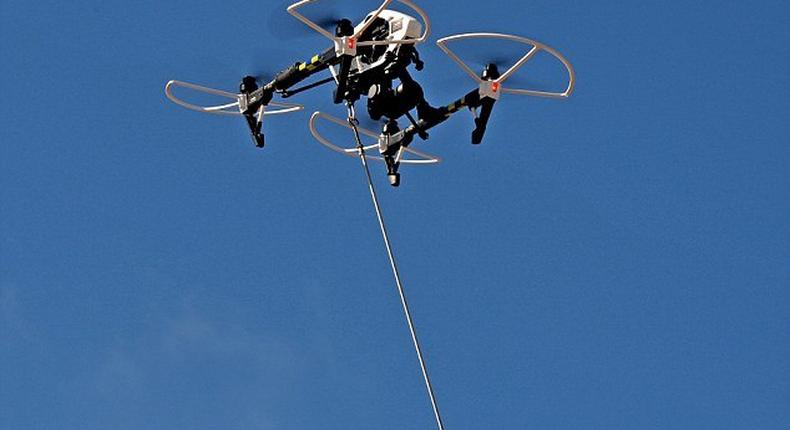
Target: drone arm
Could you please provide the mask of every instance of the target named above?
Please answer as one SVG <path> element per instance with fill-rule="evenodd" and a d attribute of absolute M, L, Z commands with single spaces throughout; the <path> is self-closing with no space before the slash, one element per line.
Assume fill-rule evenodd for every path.
<path fill-rule="evenodd" d="M 340 57 L 340 63 L 339 72 L 337 78 L 338 85 L 334 97 L 334 104 L 340 104 L 346 96 L 346 93 L 348 89 L 348 79 L 351 69 L 352 62 L 354 57 L 346 55 Z"/>
<path fill-rule="evenodd" d="M 287 69 L 279 73 L 272 82 L 265 86 L 271 90 L 280 91 L 286 91 L 315 74 L 321 72 L 338 63 L 339 59 L 335 54 L 334 50 L 330 49 L 321 54 L 313 56 L 308 62 L 299 62 Z"/>
<path fill-rule="evenodd" d="M 333 50 L 328 50 L 322 54 L 316 55 L 306 62 L 298 62 L 277 74 L 275 78 L 267 84 L 243 96 L 240 109 L 245 116 L 250 115 L 254 115 L 259 109 L 261 105 L 267 105 L 272 99 L 275 92 L 287 93 L 289 89 L 316 74 L 325 70 L 339 62 Z"/>
<path fill-rule="evenodd" d="M 263 118 L 267 107 L 271 102 L 275 92 L 285 93 L 288 89 L 313 75 L 330 67 L 335 59 L 334 52 L 328 51 L 323 54 L 314 56 L 309 62 L 296 64 L 281 72 L 269 83 L 259 88 L 254 77 L 245 77 L 240 88 L 241 92 L 238 99 L 239 111 L 245 118 L 256 146 L 263 149 L 265 142 L 262 127 Z"/>
<path fill-rule="evenodd" d="M 480 143 L 485 132 L 486 127 L 496 100 L 486 97 L 481 97 L 479 89 L 475 89 L 464 96 L 446 106 L 441 107 L 437 109 L 437 114 L 426 118 L 420 118 L 416 125 L 412 125 L 405 130 L 405 135 L 412 138 L 447 121 L 451 116 L 465 108 L 473 109 L 482 108 L 479 117 L 475 119 L 476 128 L 472 137 L 473 143 Z"/>

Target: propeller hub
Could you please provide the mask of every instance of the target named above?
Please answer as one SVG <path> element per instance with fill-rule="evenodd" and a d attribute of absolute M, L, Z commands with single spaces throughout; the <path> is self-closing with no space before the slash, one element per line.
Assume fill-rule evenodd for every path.
<path fill-rule="evenodd" d="M 259 88 L 258 86 L 256 78 L 251 76 L 247 76 L 242 79 L 240 86 L 240 92 L 243 94 L 250 94 Z"/>
<path fill-rule="evenodd" d="M 346 19 L 341 19 L 337 24 L 336 28 L 335 33 L 337 37 L 346 37 L 354 35 L 354 28 L 353 24 L 350 20 Z"/>
<path fill-rule="evenodd" d="M 400 128 L 397 121 L 393 119 L 391 119 L 385 123 L 381 132 L 385 135 L 393 135 L 399 132 Z"/>
<path fill-rule="evenodd" d="M 489 63 L 484 69 L 481 75 L 481 78 L 488 81 L 492 81 L 498 79 L 501 75 L 498 66 L 493 63 Z"/>

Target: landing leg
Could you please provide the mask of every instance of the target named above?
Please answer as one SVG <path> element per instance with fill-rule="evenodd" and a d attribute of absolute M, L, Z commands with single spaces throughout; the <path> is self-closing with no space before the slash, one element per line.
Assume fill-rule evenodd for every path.
<path fill-rule="evenodd" d="M 388 178 L 391 186 L 395 187 L 399 187 L 400 183 L 400 173 L 398 172 L 400 165 L 399 155 L 402 147 L 402 143 L 399 143 L 388 148 L 386 152 L 382 154 L 387 167 Z M 384 126 L 383 129 L 382 134 L 386 136 L 390 136 L 394 135 L 400 131 L 397 121 L 391 118 Z"/>
<path fill-rule="evenodd" d="M 393 174 L 388 174 L 388 178 L 390 182 L 390 185 L 394 187 L 399 187 L 400 185 L 400 173 L 391 173 Z"/>

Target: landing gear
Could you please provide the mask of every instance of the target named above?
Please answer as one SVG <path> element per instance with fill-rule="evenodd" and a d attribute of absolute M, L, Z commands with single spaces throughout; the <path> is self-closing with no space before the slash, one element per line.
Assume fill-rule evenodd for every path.
<path fill-rule="evenodd" d="M 403 142 L 392 143 L 391 138 L 400 132 L 400 128 L 396 120 L 390 119 L 383 127 L 382 136 L 386 136 L 386 146 L 383 150 L 382 155 L 386 163 L 389 181 L 391 186 L 395 187 L 399 187 L 400 183 L 400 173 L 398 172 L 400 165 L 399 155 L 401 153 Z"/>
<path fill-rule="evenodd" d="M 256 147 L 262 150 L 265 146 L 265 138 L 263 134 L 259 132 L 252 134 L 253 139 Z"/>
<path fill-rule="evenodd" d="M 388 178 L 391 186 L 395 187 L 399 187 L 401 177 L 399 171 L 400 163 L 397 159 L 397 152 L 394 154 L 383 154 L 383 157 L 387 166 Z"/>
<path fill-rule="evenodd" d="M 265 144 L 265 137 L 262 131 L 262 124 L 265 105 L 271 101 L 271 95 L 256 102 L 251 102 L 250 97 L 259 89 L 256 78 L 249 76 L 245 76 L 240 85 L 240 92 L 244 99 L 245 107 L 242 113 L 248 124 L 253 142 L 257 148 L 264 148 Z"/>

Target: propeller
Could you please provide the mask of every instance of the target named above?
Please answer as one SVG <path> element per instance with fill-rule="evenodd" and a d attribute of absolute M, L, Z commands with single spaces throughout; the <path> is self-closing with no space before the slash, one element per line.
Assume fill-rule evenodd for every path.
<path fill-rule="evenodd" d="M 501 74 L 508 69 L 519 61 L 522 57 L 528 53 L 530 47 L 523 44 L 505 41 L 497 41 L 496 45 L 487 40 L 474 40 L 470 39 L 453 43 L 451 47 L 456 54 L 478 74 L 482 74 L 483 70 L 490 65 L 495 65 Z M 530 84 L 525 81 L 522 73 L 518 72 L 508 79 L 506 86 L 517 87 L 527 86 Z"/>
<path fill-rule="evenodd" d="M 282 40 L 294 38 L 298 39 L 318 35 L 315 31 L 296 19 L 287 12 L 287 7 L 293 4 L 295 0 L 281 1 L 269 16 L 267 22 L 267 29 L 273 37 Z M 359 16 L 359 5 L 347 4 L 321 4 L 320 8 L 316 5 L 308 5 L 299 11 L 306 17 L 333 35 L 339 23 L 344 19 L 351 19 L 353 23 L 358 23 L 353 19 Z"/>
<path fill-rule="evenodd" d="M 480 57 L 469 60 L 465 60 L 472 64 L 478 66 L 476 69 L 480 69 L 481 70 L 491 64 L 495 65 L 499 70 L 504 71 L 518 60 L 511 57 L 502 55 L 486 57 L 480 55 Z"/>
<path fill-rule="evenodd" d="M 224 58 L 214 55 L 208 57 L 212 66 L 216 71 L 221 88 L 235 92 L 242 77 L 251 76 L 255 78 L 259 86 L 267 84 L 282 70 L 291 65 L 286 63 L 292 54 L 285 50 L 276 48 L 258 49 L 253 49 L 237 47 L 232 47 Z"/>
<path fill-rule="evenodd" d="M 367 129 L 374 132 L 381 132 L 383 127 L 386 122 L 384 119 L 379 121 L 375 121 L 363 110 L 357 111 L 357 118 L 360 124 L 360 127 Z"/>
<path fill-rule="evenodd" d="M 471 60 L 463 57 L 461 57 L 480 77 L 489 65 L 495 65 L 501 74 L 516 63 L 520 57 L 493 57 L 485 58 L 482 54 L 479 58 Z M 539 87 L 541 83 L 527 78 L 524 70 L 522 69 L 509 77 L 507 81 L 504 85 L 508 87 L 517 88 L 526 88 Z M 458 87 L 459 83 L 465 81 L 458 77 L 466 75 L 460 72 L 454 72 L 448 76 L 437 79 L 436 84 L 445 91 L 451 90 Z"/>
<path fill-rule="evenodd" d="M 269 68 L 265 69 L 254 68 L 252 69 L 244 69 L 247 71 L 241 75 L 245 77 L 250 77 L 254 78 L 259 87 L 265 85 L 273 80 L 276 75 L 276 72 Z"/>
<path fill-rule="evenodd" d="M 239 70 L 243 76 L 254 76 L 260 85 L 265 85 L 275 78 L 279 72 L 290 66 L 288 63 L 289 58 L 293 54 L 286 50 L 274 48 L 264 50 L 260 49 L 256 49 L 249 53 L 243 61 L 242 66 Z"/>

